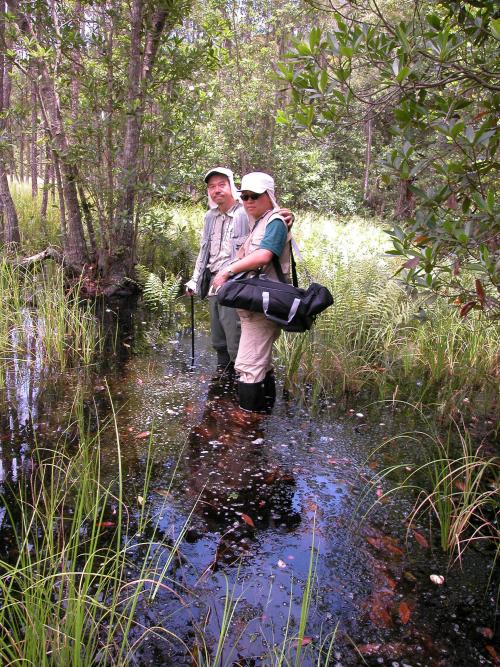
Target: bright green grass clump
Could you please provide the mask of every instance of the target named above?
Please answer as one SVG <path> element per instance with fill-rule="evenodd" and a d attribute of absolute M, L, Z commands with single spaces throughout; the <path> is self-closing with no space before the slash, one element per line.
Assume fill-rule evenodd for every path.
<path fill-rule="evenodd" d="M 58 204 L 52 193 L 49 193 L 46 220 L 42 220 L 41 214 L 42 194 L 40 188 L 36 198 L 31 197 L 31 186 L 28 182 L 20 183 L 13 180 L 10 184 L 11 194 L 15 204 L 18 217 L 21 236 L 21 246 L 31 252 L 36 252 L 45 248 L 49 245 L 60 245 L 60 217 Z"/>
<path fill-rule="evenodd" d="M 92 362 L 95 354 L 101 348 L 102 340 L 99 324 L 94 314 L 93 303 L 80 301 L 78 283 L 68 292 L 63 271 L 60 267 L 52 264 L 32 272 L 27 272 L 10 264 L 7 260 L 0 260 L 0 381 L 0 388 L 5 384 L 5 376 L 9 368 L 20 367 L 27 364 L 62 371 L 71 366 L 86 366 Z"/>

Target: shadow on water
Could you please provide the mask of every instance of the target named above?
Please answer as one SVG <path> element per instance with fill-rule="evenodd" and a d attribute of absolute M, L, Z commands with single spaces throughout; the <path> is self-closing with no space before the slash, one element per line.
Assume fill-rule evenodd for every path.
<path fill-rule="evenodd" d="M 212 378 L 213 359 L 205 332 L 196 332 L 196 368 L 190 369 L 191 342 L 188 330 L 160 332 L 154 323 L 142 324 L 132 310 L 107 306 L 101 309 L 109 341 L 102 368 L 86 380 L 86 402 L 89 413 L 97 412 L 100 422 L 111 414 L 108 387 L 116 411 L 126 494 L 130 508 L 137 507 L 148 460 L 148 439 L 151 432 L 153 465 L 148 503 L 162 533 L 174 539 L 194 508 L 181 552 L 169 575 L 188 593 L 189 605 L 180 611 L 165 594 L 140 610 L 145 627 L 163 624 L 193 646 L 203 640 L 213 654 L 220 634 L 228 594 L 238 599 L 221 665 L 273 665 L 280 650 L 294 665 L 302 601 L 309 576 L 312 543 L 316 560 L 311 604 L 299 664 L 428 666 L 495 664 L 485 647 L 484 629 L 492 626 L 493 599 L 485 594 L 489 573 L 482 554 L 472 550 L 464 560 L 463 569 L 446 570 L 446 561 L 432 542 L 427 526 L 417 528 L 428 538 L 415 540 L 404 524 L 414 498 L 410 496 L 379 504 L 363 521 L 367 507 L 378 500 L 375 487 L 365 503 L 362 499 L 375 468 L 382 468 L 391 458 L 415 460 L 415 451 L 380 451 L 376 460 L 367 460 L 389 432 L 412 428 L 413 415 L 386 407 L 332 409 L 315 418 L 289 400 L 279 399 L 272 416 L 253 415 L 240 411 L 230 382 Z M 37 343 L 36 328 L 27 314 L 26 328 L 33 327 L 27 360 L 12 363 L 1 398 L 2 483 L 16 483 L 19 469 L 37 441 L 51 442 L 65 428 L 77 379 L 69 375 L 52 383 Z M 138 649 L 137 664 L 193 664 L 185 654 L 151 637 Z M 118 458 L 114 434 L 105 432 L 101 439 L 101 463 L 104 479 L 116 479 Z M 331 633 L 337 633 L 330 663 L 318 661 L 319 647 Z M 437 586 L 428 579 L 433 572 L 446 575 L 446 586 Z M 286 634 L 289 639 L 284 649 L 279 648 Z"/>

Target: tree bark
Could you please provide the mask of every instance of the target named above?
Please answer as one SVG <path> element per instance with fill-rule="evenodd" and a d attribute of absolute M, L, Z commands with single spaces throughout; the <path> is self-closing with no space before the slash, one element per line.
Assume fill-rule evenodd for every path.
<path fill-rule="evenodd" d="M 30 67 L 32 80 L 31 85 L 31 152 L 30 156 L 31 170 L 31 186 L 32 198 L 36 199 L 38 192 L 38 174 L 37 151 L 37 125 L 38 121 L 37 104 L 36 77 L 36 67 Z"/>
<path fill-rule="evenodd" d="M 99 258 L 102 272 L 107 278 L 106 292 L 112 293 L 123 287 L 126 279 L 132 275 L 136 257 L 135 205 L 138 185 L 140 137 L 141 133 L 146 87 L 150 79 L 161 37 L 164 31 L 168 15 L 167 9 L 162 7 L 155 10 L 150 27 L 145 37 L 144 46 L 144 58 L 141 54 L 141 42 L 144 5 L 142 0 L 132 0 L 131 9 L 130 49 L 129 54 L 127 103 L 127 114 L 125 124 L 123 149 L 119 161 L 119 175 L 117 181 L 118 198 L 110 240 L 111 246 L 108 256 Z"/>
<path fill-rule="evenodd" d="M 365 152 L 365 165 L 363 187 L 363 198 L 364 202 L 369 204 L 371 201 L 371 196 L 369 184 L 370 170 L 371 166 L 372 150 L 373 119 L 370 114 L 365 122 L 366 151 Z"/>
<path fill-rule="evenodd" d="M 4 147 L 0 146 L 0 197 L 3 215 L 3 241 L 7 248 L 14 250 L 20 245 L 20 233 L 17 212 L 10 191 L 7 170 L 8 159 Z M 5 3 L 1 0 L 0 5 L 0 137 L 5 137 L 7 122 L 2 113 L 10 108 L 10 96 L 11 86 L 6 84 L 9 73 L 9 69 L 6 62 L 5 53 L 6 46 L 5 39 L 5 23 L 4 19 Z"/>
<path fill-rule="evenodd" d="M 67 231 L 64 244 L 65 263 L 70 271 L 80 273 L 84 265 L 88 263 L 88 257 L 87 248 L 84 236 L 75 177 L 75 169 L 71 161 L 69 153 L 69 145 L 61 113 L 59 98 L 55 86 L 55 78 L 49 70 L 45 59 L 37 60 L 40 78 L 38 91 L 41 109 L 51 137 L 52 149 L 57 156 L 60 166 L 60 176 L 67 218 Z M 36 42 L 36 37 L 30 17 L 20 9 L 19 3 L 15 0 L 7 0 L 8 7 L 15 17 L 20 31 Z"/>

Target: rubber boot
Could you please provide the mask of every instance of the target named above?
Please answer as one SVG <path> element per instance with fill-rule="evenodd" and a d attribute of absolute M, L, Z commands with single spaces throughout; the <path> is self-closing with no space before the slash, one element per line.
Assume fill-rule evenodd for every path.
<path fill-rule="evenodd" d="M 253 383 L 244 383 L 238 380 L 238 387 L 239 405 L 244 410 L 252 412 L 267 412 L 267 400 L 265 394 L 265 385 L 264 381 Z"/>
<path fill-rule="evenodd" d="M 264 379 L 264 393 L 266 401 L 267 408 L 270 413 L 274 405 L 276 398 L 276 386 L 274 372 L 271 368 L 267 373 Z"/>
<path fill-rule="evenodd" d="M 216 349 L 217 357 L 217 371 L 223 371 L 227 368 L 231 361 L 230 356 L 227 349 L 223 347 L 223 349 Z"/>

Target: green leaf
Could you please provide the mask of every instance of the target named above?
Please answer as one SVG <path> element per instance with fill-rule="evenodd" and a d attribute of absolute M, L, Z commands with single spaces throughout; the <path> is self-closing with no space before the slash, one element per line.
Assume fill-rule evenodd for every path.
<path fill-rule="evenodd" d="M 407 77 L 410 72 L 410 71 L 409 67 L 405 66 L 399 71 L 399 72 L 396 77 L 397 82 L 400 83 Z"/>
<path fill-rule="evenodd" d="M 319 83 L 318 87 L 321 93 L 325 93 L 326 90 L 328 85 L 328 74 L 326 70 L 322 70 L 322 71 L 319 78 Z"/>
<path fill-rule="evenodd" d="M 498 19 L 493 19 L 490 21 L 490 25 L 491 31 L 494 37 L 499 41 L 500 41 L 500 18 L 496 18 Z"/>
<path fill-rule="evenodd" d="M 340 47 L 340 54 L 348 58 L 352 58 L 353 54 L 354 54 L 354 50 L 352 47 L 348 47 L 348 46 L 343 45 L 341 46 Z"/>
<path fill-rule="evenodd" d="M 441 30 L 441 22 L 438 16 L 434 14 L 428 14 L 426 17 L 427 22 L 437 31 Z"/>

